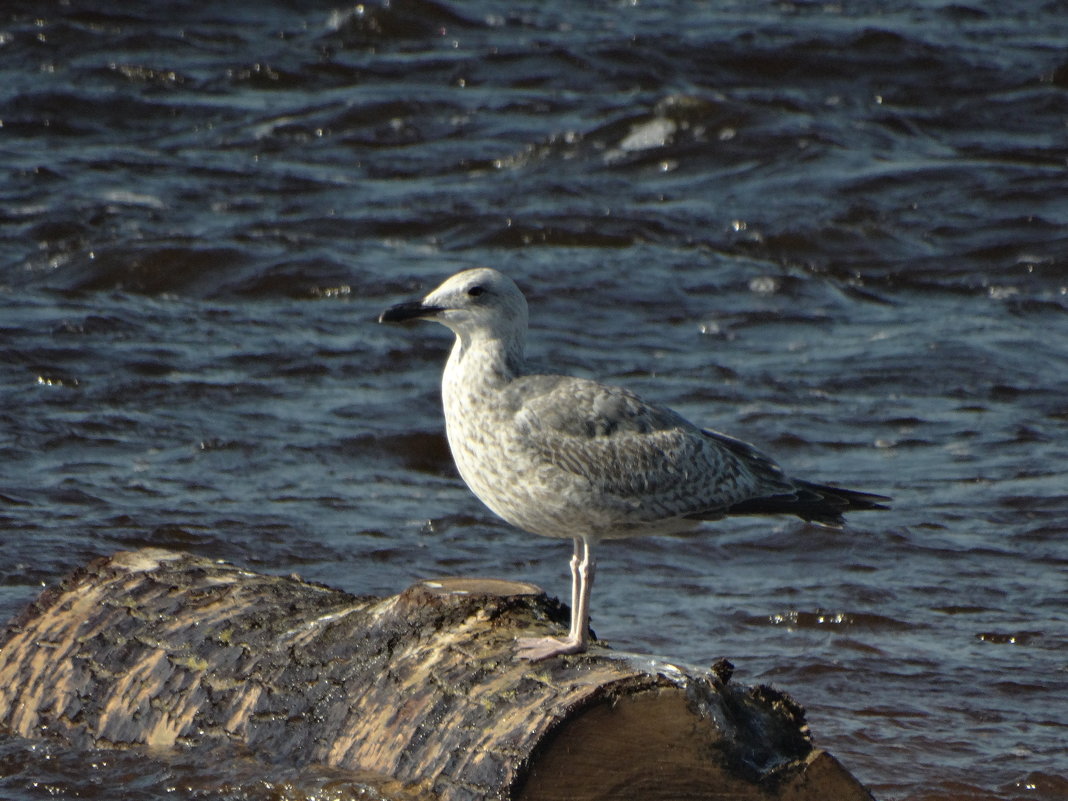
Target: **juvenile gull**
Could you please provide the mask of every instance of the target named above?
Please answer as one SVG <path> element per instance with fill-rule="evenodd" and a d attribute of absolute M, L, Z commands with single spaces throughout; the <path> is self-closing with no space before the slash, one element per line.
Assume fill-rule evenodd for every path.
<path fill-rule="evenodd" d="M 567 638 L 523 638 L 518 641 L 517 657 L 534 660 L 585 651 L 589 643 L 589 601 L 594 572 L 593 546 L 603 539 L 682 532 L 728 515 L 789 513 L 822 525 L 841 525 L 843 512 L 884 508 L 886 497 L 789 478 L 775 462 L 745 442 L 691 424 L 669 408 L 644 402 L 627 390 L 576 377 L 527 373 L 524 356 L 528 316 L 526 300 L 512 280 L 494 269 L 480 268 L 455 274 L 421 300 L 393 306 L 381 314 L 379 323 L 428 319 L 445 325 L 457 336 L 443 373 L 442 392 L 448 441 L 461 476 L 476 496 L 505 521 L 536 535 L 573 539 L 571 625 Z"/>

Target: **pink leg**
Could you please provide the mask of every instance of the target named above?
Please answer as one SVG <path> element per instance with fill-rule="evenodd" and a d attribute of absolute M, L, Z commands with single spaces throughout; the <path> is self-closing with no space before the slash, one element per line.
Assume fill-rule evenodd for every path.
<path fill-rule="evenodd" d="M 571 592 L 571 605 L 570 632 L 576 631 L 578 624 L 577 616 L 578 612 L 578 608 L 576 602 L 580 592 L 581 581 L 580 574 L 580 567 L 583 556 L 583 540 L 577 537 L 573 539 L 573 554 L 570 561 L 570 567 L 572 579 Z"/>
<path fill-rule="evenodd" d="M 589 644 L 589 605 L 595 566 L 589 542 L 582 538 L 574 538 L 574 553 L 571 561 L 572 571 L 572 589 L 571 626 L 568 636 L 564 639 L 547 637 L 541 638 L 521 638 L 517 640 L 517 658 L 535 661 L 543 660 L 556 655 L 580 653 L 585 651 Z"/>

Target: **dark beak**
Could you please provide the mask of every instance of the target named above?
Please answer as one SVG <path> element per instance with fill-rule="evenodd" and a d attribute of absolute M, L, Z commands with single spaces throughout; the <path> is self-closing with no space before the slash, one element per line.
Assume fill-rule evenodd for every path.
<path fill-rule="evenodd" d="M 441 307 L 425 305 L 419 301 L 413 301 L 396 305 L 382 312 L 378 319 L 379 323 L 385 323 L 402 322 L 414 319 L 429 318 L 443 310 Z"/>

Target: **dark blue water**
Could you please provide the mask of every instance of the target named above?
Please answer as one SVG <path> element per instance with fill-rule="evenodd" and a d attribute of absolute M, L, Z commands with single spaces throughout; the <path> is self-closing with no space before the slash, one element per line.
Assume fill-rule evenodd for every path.
<path fill-rule="evenodd" d="M 618 646 L 706 664 L 726 655 L 741 682 L 772 682 L 806 705 L 814 736 L 884 800 L 1068 798 L 1068 5 L 1061 2 L 641 3 L 235 3 L 15 2 L 0 10 L 0 610 L 5 619 L 47 585 L 95 555 L 146 545 L 181 549 L 364 592 L 394 593 L 426 575 L 479 574 L 529 580 L 566 595 L 568 547 L 513 531 L 480 506 L 457 478 L 445 446 L 437 383 L 449 340 L 442 329 L 377 327 L 376 313 L 466 266 L 491 265 L 508 272 L 529 294 L 532 356 L 566 371 L 614 381 L 772 452 L 791 473 L 895 496 L 893 511 L 854 516 L 847 531 L 820 530 L 786 518 L 725 521 L 694 537 L 607 543 L 592 608 L 596 633 Z M 214 766 L 146 761 L 7 739 L 0 743 L 0 792 L 7 798 L 268 798 L 282 786 Z"/>

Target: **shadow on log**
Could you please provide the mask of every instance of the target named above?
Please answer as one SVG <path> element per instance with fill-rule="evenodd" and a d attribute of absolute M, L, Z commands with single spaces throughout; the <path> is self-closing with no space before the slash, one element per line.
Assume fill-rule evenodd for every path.
<path fill-rule="evenodd" d="M 348 772 L 386 798 L 591 800 L 596 799 L 762 799 L 870 801 L 871 797 L 829 754 L 811 747 L 800 706 L 774 689 L 735 687 L 720 675 L 594 646 L 588 654 L 531 663 L 513 659 L 514 639 L 566 624 L 566 609 L 531 585 L 489 580 L 459 579 L 420 582 L 394 598 L 358 597 L 293 578 L 263 575 L 195 556 L 148 549 L 97 560 L 46 592 L 8 625 L 0 640 L 0 726 L 27 738 L 50 734 L 84 747 L 209 748 L 234 745 L 266 762 L 324 766 Z"/>

